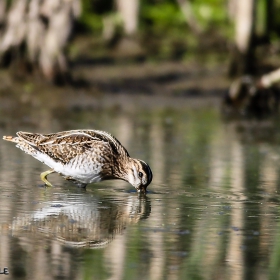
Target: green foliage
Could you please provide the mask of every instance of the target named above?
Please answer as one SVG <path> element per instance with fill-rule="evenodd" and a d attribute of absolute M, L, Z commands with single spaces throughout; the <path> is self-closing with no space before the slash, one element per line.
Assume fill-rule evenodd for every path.
<path fill-rule="evenodd" d="M 194 14 L 200 25 L 202 25 L 206 30 L 212 24 L 219 26 L 221 26 L 225 23 L 227 22 L 227 17 L 226 8 L 224 4 L 224 1 L 218 0 L 207 1 L 195 0 L 197 1 L 193 1 L 193 10 Z"/>
<path fill-rule="evenodd" d="M 140 3 L 140 13 L 139 18 L 141 27 L 145 32 L 152 31 L 155 33 L 164 33 L 169 30 L 176 30 L 186 31 L 187 25 L 185 17 L 182 13 L 176 0 L 155 0 L 151 1 L 143 0 Z M 212 25 L 223 26 L 227 21 L 227 10 L 224 1 L 220 0 L 211 0 L 207 1 L 195 0 L 190 2 L 194 16 L 200 26 L 207 30 Z M 113 0 L 82 0 L 83 10 L 80 21 L 92 31 L 100 30 L 102 27 L 102 17 L 106 14 L 116 12 Z"/>
<path fill-rule="evenodd" d="M 139 31 L 136 37 L 141 38 L 145 43 L 148 38 L 149 43 L 145 45 L 147 53 L 156 54 L 165 57 L 179 57 L 186 56 L 194 50 L 197 51 L 200 47 L 204 53 L 208 49 L 215 49 L 217 45 L 222 46 L 226 45 L 224 42 L 232 41 L 234 30 L 234 22 L 230 20 L 229 15 L 227 1 L 221 0 L 181 0 L 181 2 L 177 0 L 139 0 L 140 7 L 139 14 Z M 110 23 L 113 27 L 112 38 L 119 38 L 122 33 L 122 22 L 119 17 L 116 4 L 118 0 L 81 0 L 82 4 L 82 14 L 79 20 L 80 26 L 90 33 L 101 35 L 104 27 L 104 22 L 109 18 L 111 19 Z M 280 0 L 270 1 L 264 0 L 256 1 L 256 14 L 255 29 L 258 36 L 268 38 L 271 42 L 276 44 L 279 40 L 280 32 Z M 183 5 L 188 2 L 195 25 L 199 27 L 200 32 L 194 32 L 193 28 L 189 25 L 189 20 L 182 11 L 179 2 Z M 9 6 L 14 0 L 6 0 Z"/>
<path fill-rule="evenodd" d="M 80 23 L 84 26 L 85 29 L 92 32 L 92 33 L 101 32 L 103 26 L 102 21 L 102 16 L 94 14 L 86 13 L 82 15 L 80 19 Z"/>
<path fill-rule="evenodd" d="M 150 38 L 149 40 L 150 44 L 146 45 L 150 53 L 155 55 L 158 57 L 170 57 L 174 56 L 175 51 L 179 44 L 183 50 L 186 48 L 187 31 L 188 27 L 184 17 L 180 10 L 180 9 L 176 2 L 172 1 L 157 1 L 157 3 L 152 3 L 148 1 L 142 1 L 140 8 L 140 31 L 146 41 L 146 37 Z M 151 34 L 154 37 L 150 37 Z"/>
<path fill-rule="evenodd" d="M 166 2 L 161 4 L 153 5 L 142 5 L 140 15 L 140 21 L 145 29 L 146 28 L 152 27 L 155 32 L 164 32 L 169 29 L 172 29 L 180 27 L 185 23 L 185 19 L 180 11 L 178 6 L 173 3 Z"/>
<path fill-rule="evenodd" d="M 264 35 L 264 33 L 266 30 L 266 7 L 266 1 L 264 0 L 260 0 L 258 1 L 257 1 L 256 18 L 257 16 L 256 25 L 256 33 L 259 35 Z"/>
<path fill-rule="evenodd" d="M 113 1 L 111 0 L 82 0 L 82 14 L 79 21 L 84 27 L 85 29 L 94 33 L 102 31 L 103 25 L 102 21 L 104 14 L 111 13 L 112 13 L 113 5 Z"/>
<path fill-rule="evenodd" d="M 232 38 L 232 27 L 229 23 L 227 11 L 224 1 L 220 0 L 214 0 L 206 1 L 198 0 L 190 1 L 190 9 L 196 26 L 198 26 L 201 31 L 199 35 L 189 25 L 189 21 L 183 13 L 180 6 L 176 0 L 158 0 L 150 1 L 145 0 L 141 1 L 140 14 L 140 29 L 142 34 L 148 34 L 150 44 L 153 41 L 161 42 L 155 48 L 154 52 L 157 56 L 179 58 L 184 54 L 184 57 L 205 45 L 205 41 L 208 41 L 210 45 L 214 40 L 218 41 L 224 38 Z M 153 37 L 150 36 L 152 33 Z"/>
<path fill-rule="evenodd" d="M 150 23 L 154 26 L 159 30 L 174 29 L 186 25 L 186 21 L 185 17 L 182 13 L 178 4 L 176 0 L 172 1 L 167 0 L 161 1 L 157 4 L 149 2 L 143 1 L 141 7 L 141 13 L 140 20 L 145 21 Z M 191 2 L 191 6 L 194 18 L 197 22 L 197 24 L 201 26 L 206 30 L 212 25 L 222 26 L 229 21 L 226 19 L 228 18 L 227 11 L 223 0 L 212 0 L 207 2 L 200 0 L 196 0 Z"/>

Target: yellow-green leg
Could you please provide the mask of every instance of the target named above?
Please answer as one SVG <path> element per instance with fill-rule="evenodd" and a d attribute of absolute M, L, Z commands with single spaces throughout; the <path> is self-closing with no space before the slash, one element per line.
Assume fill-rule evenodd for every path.
<path fill-rule="evenodd" d="M 51 170 L 48 170 L 44 172 L 43 171 L 40 175 L 41 179 L 47 186 L 52 187 L 54 186 L 47 180 L 47 176 L 52 173 L 55 172 L 53 169 L 49 169 Z"/>

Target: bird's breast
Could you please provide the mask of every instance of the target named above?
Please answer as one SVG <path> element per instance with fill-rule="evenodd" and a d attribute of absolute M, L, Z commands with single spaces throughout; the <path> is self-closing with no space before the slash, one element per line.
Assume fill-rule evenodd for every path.
<path fill-rule="evenodd" d="M 66 164 L 64 165 L 64 169 L 62 173 L 76 179 L 77 180 L 86 183 L 90 183 L 97 182 L 102 180 L 102 176 L 101 176 L 103 169 L 104 163 L 105 163 L 104 159 L 101 155 L 95 154 L 91 154 L 90 156 L 86 154 L 82 155 L 74 158 Z"/>

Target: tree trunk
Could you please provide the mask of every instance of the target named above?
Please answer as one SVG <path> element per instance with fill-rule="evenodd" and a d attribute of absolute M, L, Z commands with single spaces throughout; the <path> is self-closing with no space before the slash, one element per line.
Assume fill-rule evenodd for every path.
<path fill-rule="evenodd" d="M 234 22 L 234 28 L 235 32 L 234 41 L 234 48 L 232 56 L 232 60 L 230 68 L 230 74 L 233 76 L 239 76 L 245 74 L 252 74 L 254 70 L 254 66 L 255 62 L 254 56 L 253 37 L 254 33 L 256 2 L 255 0 L 230 0 L 230 13 Z"/>
<path fill-rule="evenodd" d="M 123 26 L 124 34 L 129 36 L 135 34 L 138 28 L 138 24 L 139 6 L 139 0 L 116 0 L 117 8 L 118 11 L 121 16 L 123 22 Z"/>
<path fill-rule="evenodd" d="M 65 51 L 73 26 L 75 18 L 80 14 L 80 0 L 15 0 L 9 9 L 3 25 L 5 27 L 0 37 L 0 56 L 3 62 L 8 55 L 9 59 L 8 64 L 12 64 L 18 60 L 24 61 L 32 66 L 30 67 L 34 70 L 39 68 L 45 78 L 51 82 L 55 82 L 60 78 L 64 79 L 69 71 Z M 0 23 L 3 9 L 5 9 L 5 5 L 8 0 L 0 0 Z"/>
<path fill-rule="evenodd" d="M 137 39 L 136 35 L 138 30 L 139 14 L 139 0 L 115 0 L 117 12 L 114 16 L 105 16 L 103 20 L 104 27 L 103 32 L 103 36 L 105 40 L 107 40 L 109 46 L 114 49 L 114 55 L 117 57 L 123 57 L 138 58 L 143 56 L 143 51 Z"/>

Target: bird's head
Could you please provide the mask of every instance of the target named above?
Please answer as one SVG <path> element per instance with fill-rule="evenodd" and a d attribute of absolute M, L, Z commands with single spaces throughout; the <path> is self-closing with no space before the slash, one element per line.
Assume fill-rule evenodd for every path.
<path fill-rule="evenodd" d="M 135 187 L 138 192 L 141 192 L 146 193 L 146 189 L 149 184 L 151 183 L 153 176 L 152 172 L 148 164 L 141 160 L 135 159 L 131 159 L 131 163 L 128 168 L 128 182 Z"/>

